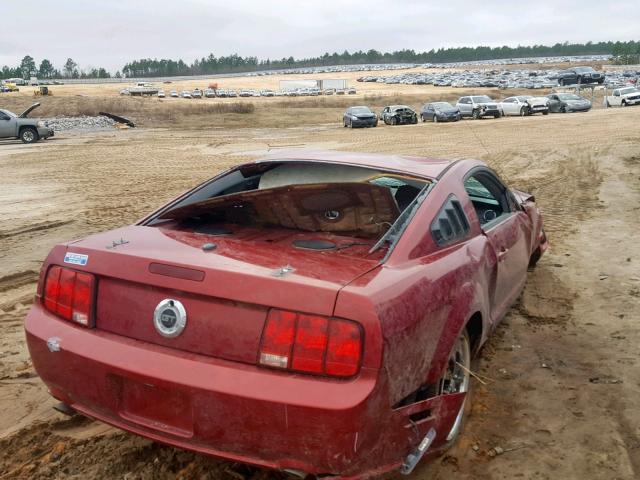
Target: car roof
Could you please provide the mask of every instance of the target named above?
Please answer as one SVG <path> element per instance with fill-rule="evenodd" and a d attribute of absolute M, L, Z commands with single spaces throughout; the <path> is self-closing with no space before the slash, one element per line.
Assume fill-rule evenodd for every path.
<path fill-rule="evenodd" d="M 269 162 L 293 162 L 297 161 L 310 162 L 322 162 L 372 168 L 436 179 L 441 176 L 454 161 L 434 158 L 388 154 L 382 154 L 317 150 L 294 149 L 292 150 L 280 151 L 258 160 L 254 164 Z"/>

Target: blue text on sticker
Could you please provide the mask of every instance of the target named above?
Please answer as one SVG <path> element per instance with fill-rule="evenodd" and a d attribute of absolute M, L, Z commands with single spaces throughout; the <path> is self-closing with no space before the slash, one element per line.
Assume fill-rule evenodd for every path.
<path fill-rule="evenodd" d="M 87 264 L 88 260 L 88 255 L 69 252 L 68 251 L 65 255 L 64 260 L 65 263 L 79 265 L 83 266 Z"/>

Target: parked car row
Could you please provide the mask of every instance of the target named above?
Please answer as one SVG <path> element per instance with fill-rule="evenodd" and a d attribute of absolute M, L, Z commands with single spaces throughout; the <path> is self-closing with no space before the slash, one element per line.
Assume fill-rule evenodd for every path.
<path fill-rule="evenodd" d="M 503 116 L 527 116 L 539 113 L 547 116 L 550 112 L 557 113 L 580 112 L 591 110 L 592 104 L 588 99 L 572 93 L 553 93 L 547 96 L 539 96 L 523 95 L 508 97 L 500 101 L 495 101 L 486 95 L 476 95 L 460 97 L 454 107 L 450 102 L 440 101 L 423 104 L 419 112 L 406 105 L 395 105 L 385 106 L 378 115 L 366 106 L 356 106 L 348 108 L 343 115 L 343 127 L 376 127 L 379 120 L 388 125 L 394 125 L 417 124 L 419 118 L 423 122 L 431 121 L 435 123 L 458 121 L 465 117 L 476 119 L 487 117 L 499 118 Z M 633 88 L 634 92 L 626 88 L 619 90 L 620 96 L 613 98 L 624 98 L 625 105 L 640 104 L 640 90 Z"/>
<path fill-rule="evenodd" d="M 328 88 L 323 90 L 316 88 L 301 88 L 290 90 L 278 90 L 264 89 L 260 90 L 252 89 L 243 89 L 238 91 L 233 89 L 215 89 L 209 88 L 202 90 L 198 88 L 191 90 L 171 90 L 169 96 L 175 98 L 223 98 L 246 97 L 271 97 L 292 96 L 290 97 L 303 96 L 336 95 L 352 95 L 357 93 L 356 88 Z M 165 98 L 166 94 L 164 90 L 160 89 L 150 89 L 146 86 L 149 96 L 156 95 L 160 98 Z M 123 89 L 120 91 L 120 95 L 135 95 L 134 90 L 136 87 Z"/>
<path fill-rule="evenodd" d="M 635 71 L 598 72 L 590 66 L 579 66 L 561 70 L 533 70 L 529 69 L 515 70 L 472 70 L 430 73 L 426 72 L 412 72 L 387 76 L 377 75 L 368 75 L 357 78 L 358 82 L 373 82 L 389 84 L 428 85 L 467 88 L 518 88 L 533 89 L 552 88 L 559 85 L 564 86 L 568 85 L 583 84 L 606 85 L 613 88 L 630 83 L 636 83 L 640 73 Z"/>

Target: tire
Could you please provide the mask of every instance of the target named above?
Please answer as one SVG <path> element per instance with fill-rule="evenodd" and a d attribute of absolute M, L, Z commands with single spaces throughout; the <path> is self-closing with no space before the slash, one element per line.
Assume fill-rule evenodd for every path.
<path fill-rule="evenodd" d="M 561 112 L 559 113 L 567 113 L 566 108 L 565 106 L 561 106 L 559 111 Z"/>
<path fill-rule="evenodd" d="M 549 111 L 543 111 L 542 114 L 546 116 L 547 115 L 549 114 Z"/>
<path fill-rule="evenodd" d="M 520 116 L 523 117 L 528 115 L 528 109 L 525 107 L 521 107 L 520 112 Z"/>
<path fill-rule="evenodd" d="M 474 368 L 472 360 L 471 343 L 467 329 L 465 327 L 456 341 L 450 353 L 448 362 L 440 382 L 440 394 L 448 394 L 466 392 L 466 397 L 451 428 L 447 434 L 446 439 L 446 443 L 447 447 L 451 446 L 455 441 L 463 429 L 467 417 L 471 410 L 472 396 L 472 379 L 470 373 Z M 460 367 L 462 364 L 464 368 Z"/>
<path fill-rule="evenodd" d="M 373 127 L 377 127 L 378 125 L 378 120 L 377 120 L 373 123 Z"/>
<path fill-rule="evenodd" d="M 23 143 L 27 144 L 37 142 L 39 138 L 38 134 L 36 129 L 31 127 L 24 127 L 20 132 L 20 138 Z"/>
<path fill-rule="evenodd" d="M 414 125 L 418 123 L 418 118 L 419 117 L 415 116 L 411 119 L 410 123 Z"/>
<path fill-rule="evenodd" d="M 394 126 L 397 125 L 397 119 L 396 117 L 392 117 L 390 120 L 390 124 Z"/>
<path fill-rule="evenodd" d="M 533 253 L 530 258 L 528 268 L 532 271 L 536 266 L 541 257 L 542 253 L 541 254 L 540 247 L 533 252 Z"/>
<path fill-rule="evenodd" d="M 624 99 L 621 104 L 623 107 L 627 107 L 628 105 L 628 104 Z"/>
<path fill-rule="evenodd" d="M 437 115 L 433 115 L 432 121 L 435 123 L 438 123 L 438 119 Z"/>
<path fill-rule="evenodd" d="M 500 113 L 498 113 L 494 115 L 494 119 L 497 119 L 502 117 L 502 114 Z"/>

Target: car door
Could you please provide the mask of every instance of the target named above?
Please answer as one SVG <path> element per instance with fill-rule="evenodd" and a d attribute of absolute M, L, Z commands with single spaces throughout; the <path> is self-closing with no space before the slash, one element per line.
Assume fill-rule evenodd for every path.
<path fill-rule="evenodd" d="M 515 98 L 506 98 L 502 104 L 503 113 L 506 115 L 513 115 L 516 113 L 515 111 L 517 107 L 517 102 Z"/>
<path fill-rule="evenodd" d="M 16 119 L 8 115 L 3 112 L 0 112 L 0 138 L 12 137 L 16 136 Z"/>
<path fill-rule="evenodd" d="M 423 120 L 432 119 L 433 115 L 433 108 L 431 104 L 427 104 L 423 109 L 422 116 L 423 114 Z"/>
<path fill-rule="evenodd" d="M 530 256 L 531 228 L 530 219 L 518 204 L 511 193 L 489 169 L 479 168 L 472 171 L 465 179 L 465 189 L 474 207 L 483 232 L 492 251 L 489 261 L 493 269 L 493 280 L 489 286 L 489 294 L 491 306 L 491 321 L 495 324 L 503 317 L 507 310 L 516 300 L 524 286 Z"/>
<path fill-rule="evenodd" d="M 467 116 L 471 115 L 472 110 L 471 101 L 469 97 L 462 97 L 459 101 L 457 106 L 458 106 L 462 115 Z"/>
<path fill-rule="evenodd" d="M 560 108 L 560 101 L 558 96 L 556 95 L 551 95 L 547 98 L 549 98 L 549 110 L 552 112 L 559 112 Z"/>
<path fill-rule="evenodd" d="M 615 90 L 613 93 L 613 97 L 611 102 L 609 103 L 612 105 L 620 106 L 621 104 L 621 97 L 620 92 L 619 90 Z"/>

